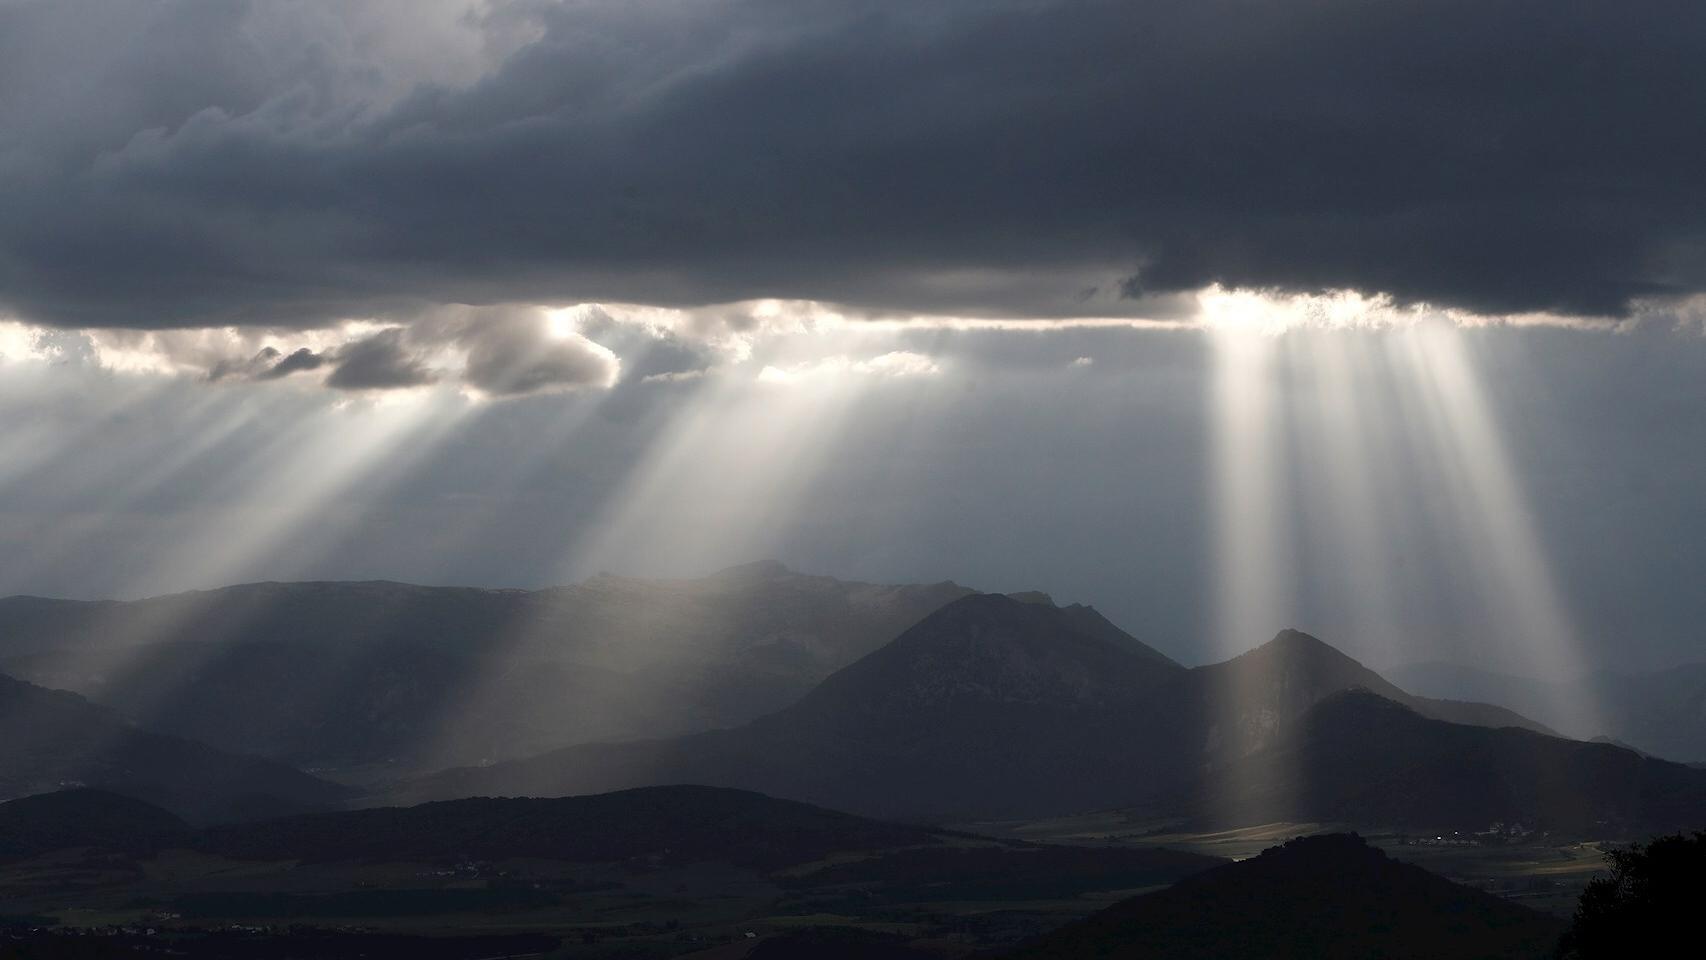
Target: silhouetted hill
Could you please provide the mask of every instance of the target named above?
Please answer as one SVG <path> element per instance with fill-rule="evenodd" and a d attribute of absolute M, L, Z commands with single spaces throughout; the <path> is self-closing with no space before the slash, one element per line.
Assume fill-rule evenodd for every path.
<path fill-rule="evenodd" d="M 1330 696 L 1347 690 L 1365 689 L 1436 719 L 1490 727 L 1512 726 L 1549 733 L 1543 726 L 1505 709 L 1481 703 L 1430 699 L 1411 695 L 1367 667 L 1323 641 L 1297 630 L 1283 630 L 1270 642 L 1230 660 L 1193 670 L 1204 727 L 1208 732 L 1208 753 L 1238 755 L 1265 745 L 1282 726 Z"/>
<path fill-rule="evenodd" d="M 0 802 L 0 858 L 25 857 L 60 849 L 86 847 L 134 851 L 150 850 L 167 841 L 183 841 L 190 831 L 184 820 L 165 810 L 141 800 L 101 790 L 73 789 Z"/>
<path fill-rule="evenodd" d="M 1552 682 L 1454 664 L 1431 662 L 1399 666 L 1390 673 L 1405 688 L 1424 694 L 1486 701 L 1519 711 L 1568 734 L 1582 738 L 1605 736 L 1675 762 L 1696 762 L 1706 759 L 1706 663 L 1683 664 L 1660 670 L 1629 673 L 1598 671 L 1569 682 Z"/>
<path fill-rule="evenodd" d="M 695 580 L 652 580 L 602 575 L 577 585 L 534 591 L 415 586 L 390 582 L 253 584 L 132 602 L 74 602 L 21 597 L 0 600 L 0 670 L 88 696 L 154 729 L 316 770 L 380 765 L 416 770 L 520 756 L 588 740 L 670 735 L 739 724 L 792 703 L 829 674 L 869 652 L 967 590 L 951 583 L 888 587 L 805 575 L 762 562 Z"/>
<path fill-rule="evenodd" d="M 1560 921 L 1393 860 L 1352 834 L 1297 839 L 1248 860 L 1220 867 L 1183 879 L 1170 888 L 1130 899 L 1046 936 L 1010 954 L 1016 960 L 1059 958 L 1210 960 L 1247 957 L 1274 960 L 1364 960 L 1375 957 L 1391 960 L 1512 960 L 1548 956 L 1563 928 Z"/>
<path fill-rule="evenodd" d="M 1407 829 L 1481 831 L 1496 823 L 1582 836 L 1633 836 L 1699 826 L 1706 821 L 1706 773 L 1607 744 L 1568 740 L 1512 728 L 1493 729 L 1436 721 L 1370 691 L 1338 693 L 1315 707 L 1263 751 L 1218 769 L 1175 805 L 1179 810 L 1220 811 L 1212 815 L 1245 823 L 1280 821 L 1342 822 Z"/>
<path fill-rule="evenodd" d="M 534 858 L 584 862 L 618 862 L 643 858 L 668 863 L 723 862 L 761 870 L 814 861 L 835 853 L 941 843 L 940 834 L 926 829 L 874 821 L 818 807 L 744 791 L 698 786 L 667 786 L 554 799 L 474 798 L 399 808 L 381 808 L 310 815 L 214 828 L 201 833 L 196 847 L 235 858 L 265 860 L 416 860 Z"/>
<path fill-rule="evenodd" d="M 15 797 L 52 792 L 68 786 L 96 787 L 149 801 L 191 819 L 223 819 L 327 807 L 341 802 L 348 791 L 284 765 L 264 759 L 227 753 L 197 742 L 136 729 L 117 716 L 71 693 L 46 689 L 0 675 L 0 785 L 0 796 Z"/>
<path fill-rule="evenodd" d="M 1174 685 L 1186 672 L 1086 608 L 1059 608 L 998 595 L 974 595 L 948 604 L 884 647 L 832 676 L 796 704 L 742 727 L 671 740 L 587 745 L 486 768 L 456 770 L 405 785 L 399 796 L 409 799 L 490 793 L 550 796 L 617 789 L 649 783 L 698 782 L 754 789 L 877 816 L 927 818 L 1083 809 L 1134 796 L 1161 776 L 1173 776 L 1191 761 L 1170 717 Z"/>

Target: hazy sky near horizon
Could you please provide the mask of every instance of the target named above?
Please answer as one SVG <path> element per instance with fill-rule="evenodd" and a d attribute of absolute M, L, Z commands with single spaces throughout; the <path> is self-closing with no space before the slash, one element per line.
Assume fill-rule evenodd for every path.
<path fill-rule="evenodd" d="M 1706 660 L 1706 415 L 1706 70 L 1706 8 L 1690 3 L 1392 2 L 949 0 L 911 4 L 832 0 L 280 2 L 0 0 L 0 593 L 130 597 L 252 579 L 373 577 L 501 587 L 563 583 L 599 570 L 678 576 L 765 556 L 814 572 L 886 581 L 945 579 L 1096 604 L 1126 628 L 1186 661 L 1216 658 L 1294 624 L 1382 663 L 1443 657 L 1549 671 Z"/>

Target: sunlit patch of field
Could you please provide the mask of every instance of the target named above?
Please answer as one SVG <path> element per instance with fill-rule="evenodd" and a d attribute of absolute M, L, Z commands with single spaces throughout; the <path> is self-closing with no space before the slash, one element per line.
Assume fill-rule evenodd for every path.
<path fill-rule="evenodd" d="M 1190 832 L 1178 830 L 1179 820 L 1144 819 L 1124 811 L 1110 810 L 1065 817 L 1031 820 L 981 822 L 963 825 L 959 828 L 984 835 L 1048 843 L 1065 843 L 1079 845 L 1113 845 L 1167 848 L 1235 860 L 1244 858 L 1295 837 L 1349 829 L 1339 824 L 1280 822 L 1214 832 Z"/>

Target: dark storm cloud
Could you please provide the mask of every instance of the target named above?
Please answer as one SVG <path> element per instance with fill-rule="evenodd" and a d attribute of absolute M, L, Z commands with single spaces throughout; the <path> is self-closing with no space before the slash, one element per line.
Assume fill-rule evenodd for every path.
<path fill-rule="evenodd" d="M 27 318 L 63 325 L 315 324 L 342 313 L 388 314 L 440 302 L 619 300 L 691 304 L 761 296 L 811 297 L 877 308 L 1069 315 L 1142 311 L 1142 298 L 1217 282 L 1301 289 L 1352 287 L 1487 311 L 1622 312 L 1630 299 L 1706 289 L 1706 69 L 1706 5 L 1681 0 L 1599 4 L 1499 0 L 1054 2 L 1019 0 L 902 4 L 834 0 L 713 0 L 691 4 L 626 2 L 517 6 L 534 36 L 474 83 L 424 83 L 387 100 L 358 85 L 362 57 L 260 33 L 232 6 L 161 2 L 121 16 L 123 41 L 74 58 L 48 26 L 105 17 L 106 6 L 58 2 L 0 7 L 0 120 L 0 299 Z M 397 7 L 396 31 L 411 27 L 411 8 Z"/>

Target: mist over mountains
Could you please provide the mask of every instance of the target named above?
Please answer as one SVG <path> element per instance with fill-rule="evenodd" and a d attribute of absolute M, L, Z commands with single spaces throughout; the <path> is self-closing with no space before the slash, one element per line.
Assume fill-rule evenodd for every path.
<path fill-rule="evenodd" d="M 863 925 L 872 917 L 922 909 L 952 943 L 1054 956 L 1143 948 L 1210 956 L 1226 945 L 1197 912 L 1216 902 L 1288 944 L 1436 943 L 1394 931 L 1454 918 L 1436 942 L 1484 946 L 1486 956 L 1531 956 L 1559 930 L 1556 921 L 1392 861 L 1358 841 L 1307 842 L 1216 870 L 1215 843 L 1285 825 L 1346 827 L 1474 844 L 1575 844 L 1694 828 L 1706 810 L 1706 772 L 1615 745 L 1572 739 L 1505 705 L 1418 695 L 1317 638 L 1291 629 L 1224 663 L 1185 667 L 1083 605 L 1056 605 L 1045 593 L 983 594 L 952 583 L 892 586 L 838 581 L 763 562 L 674 582 L 607 576 L 550 591 L 487 590 L 380 583 L 254 584 L 130 603 L 0 599 L 0 664 L 20 678 L 0 675 L 0 793 L 14 802 L 0 804 L 0 916 L 142 901 L 205 920 L 505 913 L 530 930 L 561 930 L 555 909 L 594 910 L 616 888 L 650 919 L 676 901 L 864 918 L 846 930 L 818 925 L 755 936 L 751 956 L 957 957 Z M 1071 824 L 1088 817 L 1113 831 L 1037 845 L 941 827 L 946 823 Z M 1321 916 L 1311 931 L 1285 928 L 1281 907 L 1254 899 L 1265 884 L 1309 897 Z M 554 942 L 476 937 L 438 941 L 446 956 L 477 957 Z M 1156 887 L 1101 914 L 1036 906 L 1050 897 L 1101 897 Z M 1348 921 L 1371 890 L 1403 901 L 1379 931 Z M 27 877 L 43 863 L 79 863 L 76 882 L 46 892 Z M 383 950 L 369 934 L 329 933 L 316 949 Z M 635 918 L 620 936 L 639 944 L 673 929 Z M 941 913 L 946 902 L 991 904 L 976 922 Z M 1212 844 L 1198 853 L 1158 847 L 1168 836 Z M 694 936 L 746 939 L 697 919 Z M 191 955 L 216 943 L 184 932 Z"/>
<path fill-rule="evenodd" d="M 1697 771 L 1609 747 L 1564 740 L 1534 722 L 1496 706 L 1411 696 L 1321 641 L 1291 630 L 1231 662 L 1185 669 L 1114 627 L 1092 610 L 998 595 L 973 595 L 949 603 L 888 644 L 830 677 L 794 705 L 740 727 L 669 739 L 584 745 L 521 760 L 451 771 L 400 784 L 391 796 L 412 800 L 475 794 L 554 795 L 601 791 L 656 783 L 704 782 L 774 793 L 876 816 L 934 821 L 1058 815 L 1108 807 L 1127 807 L 1224 826 L 1304 819 L 1418 829 L 1481 829 L 1494 822 L 1526 822 L 1557 830 L 1672 828 L 1685 823 L 1706 779 Z M 1647 794 L 1642 779 L 1611 774 L 1622 759 L 1666 785 Z M 1460 739 L 1478 729 L 1494 733 L 1495 748 L 1459 751 Z M 1412 779 L 1467 801 L 1435 804 L 1409 786 Z M 1354 693 L 1349 702 L 1382 704 L 1376 722 L 1338 701 Z M 1494 786 L 1531 777 L 1546 785 L 1516 794 Z M 1367 748 L 1365 756 L 1321 745 L 1341 736 Z M 1458 773 L 1447 783 L 1437 779 L 1441 753 Z M 1377 801 L 1390 794 L 1414 798 L 1407 807 Z M 1295 779 L 1305 775 L 1322 789 L 1309 795 Z M 1240 796 L 1239 804 L 1216 808 L 1219 796 Z M 1596 789 L 1607 776 L 1626 790 Z M 1315 759 L 1303 774 L 1299 751 Z"/>
<path fill-rule="evenodd" d="M 422 770 L 515 757 L 577 742 L 665 735 L 738 724 L 788 704 L 830 673 L 868 653 L 947 601 L 971 592 L 952 583 L 890 587 L 795 574 L 775 563 L 758 563 L 697 580 L 655 581 L 604 575 L 574 586 L 535 591 L 424 587 L 386 582 L 253 584 L 127 603 L 0 599 L 0 673 L 85 694 L 154 729 L 314 769 Z"/>
<path fill-rule="evenodd" d="M 954 584 L 884 586 L 803 575 L 765 562 L 683 582 L 610 577 L 546 591 L 478 590 L 371 583 L 258 584 L 129 603 L 82 603 L 21 598 L 0 601 L 0 665 L 35 682 L 65 684 L 103 706 L 13 682 L 12 689 L 78 706 L 114 730 L 96 749 L 77 736 L 41 734 L 77 764 L 16 773 L 14 795 L 66 783 L 96 785 L 158 800 L 170 795 L 140 782 L 177 779 L 167 758 L 140 775 L 112 759 L 179 742 L 289 777 L 293 766 L 356 785 L 357 804 L 498 796 L 562 796 L 684 782 L 753 790 L 871 816 L 933 822 L 1062 815 L 1124 807 L 1186 822 L 1232 826 L 1280 820 L 1315 820 L 1418 829 L 1477 829 L 1497 820 L 1578 833 L 1682 825 L 1704 774 L 1616 748 L 1563 739 L 1547 726 L 1500 705 L 1413 695 L 1321 640 L 1290 629 L 1232 660 L 1189 669 L 1081 605 L 1057 606 L 1043 594 L 981 595 Z M 301 784 L 258 781 L 254 794 L 311 806 L 341 802 L 343 788 L 304 777 Z M 212 802 L 165 804 L 189 816 L 206 816 Z"/>

